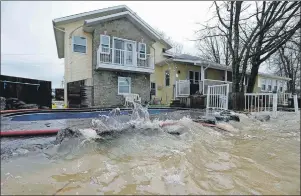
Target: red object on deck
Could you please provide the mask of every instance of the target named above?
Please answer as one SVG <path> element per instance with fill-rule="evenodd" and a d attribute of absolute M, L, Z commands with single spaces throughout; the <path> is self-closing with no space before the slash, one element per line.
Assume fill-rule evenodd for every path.
<path fill-rule="evenodd" d="M 0 133 L 1 137 L 18 136 L 25 136 L 40 135 L 44 135 L 55 134 L 61 129 L 52 129 L 48 130 L 28 130 L 14 131 L 16 130 L 8 131 L 1 131 Z"/>

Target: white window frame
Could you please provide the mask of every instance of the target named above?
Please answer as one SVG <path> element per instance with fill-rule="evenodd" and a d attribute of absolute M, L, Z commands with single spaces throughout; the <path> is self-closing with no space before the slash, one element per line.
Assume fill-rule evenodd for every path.
<path fill-rule="evenodd" d="M 272 92 L 272 88 L 272 84 L 268 84 L 267 86 L 267 90 L 268 92 Z M 271 89 L 269 89 L 269 85 L 271 88 Z"/>
<path fill-rule="evenodd" d="M 261 79 L 261 86 L 260 86 L 262 89 L 262 91 L 267 91 L 266 79 L 265 81 L 265 79 Z M 265 85 L 265 89 L 262 88 L 263 85 Z"/>
<path fill-rule="evenodd" d="M 118 77 L 118 91 L 118 95 L 131 94 L 131 77 Z M 119 86 L 120 81 L 119 81 L 121 78 L 125 78 L 129 80 L 129 92 L 127 93 L 120 93 L 120 84 Z"/>
<path fill-rule="evenodd" d="M 110 36 L 109 35 L 105 35 L 101 34 L 100 37 L 100 53 L 103 54 L 110 54 L 110 43 L 111 45 L 110 41 L 111 43 Z M 103 47 L 102 44 L 102 37 L 108 37 L 109 41 L 109 43 L 108 47 L 107 47 L 108 48 L 108 52 L 104 51 L 103 52 L 103 48 L 106 48 L 106 47 Z"/>
<path fill-rule="evenodd" d="M 194 84 L 199 84 L 200 80 L 201 82 L 200 75 L 201 77 L 201 72 L 199 71 L 194 71 Z M 198 73 L 199 79 L 196 83 L 195 74 L 195 73 Z"/>
<path fill-rule="evenodd" d="M 146 44 L 144 43 L 139 42 L 138 45 L 138 58 L 142 60 L 146 60 L 147 52 Z M 142 58 L 141 55 L 142 54 L 144 53 L 141 53 L 140 49 L 142 44 L 143 46 L 144 44 L 145 50 L 145 54 L 144 52 L 145 56 L 144 58 Z"/>
<path fill-rule="evenodd" d="M 171 85 L 170 71 L 171 70 L 166 70 L 164 72 L 164 86 L 166 87 L 170 87 Z M 166 72 L 168 71 L 169 73 L 169 84 L 170 85 L 166 86 Z"/>
<path fill-rule="evenodd" d="M 72 52 L 75 53 L 83 54 L 87 54 L 87 38 L 84 36 L 83 36 L 76 35 L 72 36 Z M 74 51 L 74 43 L 75 45 L 74 41 L 74 37 L 78 37 L 85 38 L 86 43 L 85 46 L 86 48 L 85 53 L 79 52 Z M 75 44 L 78 45 L 83 46 L 85 45 Z"/>
<path fill-rule="evenodd" d="M 199 84 L 200 81 L 202 81 L 201 78 L 201 71 L 198 71 L 188 70 L 188 79 L 190 83 L 190 72 L 193 72 L 193 83 L 191 84 Z M 197 75 L 199 75 L 199 79 L 197 83 L 195 79 L 195 74 L 196 72 L 200 73 Z"/>

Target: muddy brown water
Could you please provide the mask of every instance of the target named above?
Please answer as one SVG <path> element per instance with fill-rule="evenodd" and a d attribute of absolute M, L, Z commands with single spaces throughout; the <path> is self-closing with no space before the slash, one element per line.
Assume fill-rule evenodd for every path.
<path fill-rule="evenodd" d="M 268 122 L 261 122 L 245 115 L 240 115 L 241 122 L 231 122 L 226 126 L 232 126 L 232 132 L 220 132 L 193 122 L 190 118 L 182 117 L 176 120 L 179 124 L 162 129 L 159 125 L 163 122 L 159 120 L 147 121 L 136 121 L 136 130 L 122 134 L 117 137 L 95 141 L 94 139 L 78 140 L 70 140 L 60 145 L 55 145 L 51 143 L 56 138 L 52 137 L 28 139 L 30 144 L 20 145 L 20 139 L 1 141 L 1 149 L 18 142 L 19 147 L 13 150 L 11 158 L 1 160 L 1 194 L 114 194 L 260 194 L 293 195 L 300 194 L 300 116 L 293 113 L 283 112 L 278 115 L 277 119 L 272 119 Z M 171 135 L 165 132 L 179 129 L 185 132 L 179 136 Z M 43 146 L 43 142 L 48 144 Z"/>

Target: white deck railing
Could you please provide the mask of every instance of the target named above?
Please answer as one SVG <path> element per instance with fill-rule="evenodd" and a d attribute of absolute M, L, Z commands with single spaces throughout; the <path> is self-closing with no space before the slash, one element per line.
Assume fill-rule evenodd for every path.
<path fill-rule="evenodd" d="M 97 59 L 98 65 L 103 64 L 110 64 L 126 66 L 130 66 L 144 68 L 154 69 L 154 59 L 150 54 L 146 54 L 146 58 L 144 59 L 138 58 L 138 53 L 134 51 L 128 51 L 119 49 L 111 48 L 102 48 L 102 52 L 99 51 L 101 51 L 100 47 L 97 52 Z"/>
<path fill-rule="evenodd" d="M 245 93 L 245 110 L 249 112 L 272 112 L 274 118 L 275 117 L 277 116 L 277 102 L 278 104 L 277 94 L 269 93 Z"/>
<path fill-rule="evenodd" d="M 180 81 L 176 81 L 176 97 L 186 97 L 190 95 L 190 81 L 188 80 L 178 80 Z"/>
<path fill-rule="evenodd" d="M 288 99 L 291 98 L 292 98 L 292 93 L 288 93 L 278 92 L 278 104 L 281 105 L 288 105 Z"/>
<path fill-rule="evenodd" d="M 205 80 L 200 81 L 199 86 L 199 92 L 205 95 L 206 93 L 207 95 L 208 90 L 208 86 L 221 85 L 225 84 L 229 84 L 229 92 L 232 92 L 232 82 L 227 81 L 215 80 L 207 79 L 203 79 Z"/>
<path fill-rule="evenodd" d="M 211 109 L 217 109 L 224 110 L 228 110 L 228 106 L 229 88 L 229 84 L 221 84 L 223 85 L 218 85 L 208 86 L 208 90 L 206 102 L 206 112 L 208 115 L 208 110 Z"/>

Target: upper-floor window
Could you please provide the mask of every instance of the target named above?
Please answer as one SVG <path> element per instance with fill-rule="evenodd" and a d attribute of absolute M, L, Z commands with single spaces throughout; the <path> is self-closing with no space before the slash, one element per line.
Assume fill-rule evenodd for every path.
<path fill-rule="evenodd" d="M 165 86 L 170 86 L 170 74 L 169 70 L 166 70 L 165 73 Z"/>
<path fill-rule="evenodd" d="M 272 85 L 268 85 L 268 90 L 269 92 L 272 91 Z"/>
<path fill-rule="evenodd" d="M 273 91 L 277 91 L 277 86 L 274 86 L 274 87 Z"/>
<path fill-rule="evenodd" d="M 102 51 L 99 51 L 103 54 L 110 54 L 110 36 L 106 35 L 100 35 L 100 47 L 101 45 L 100 50 Z"/>
<path fill-rule="evenodd" d="M 144 43 L 139 43 L 138 46 L 138 51 L 139 55 L 138 53 L 139 59 L 146 59 L 146 44 Z"/>
<path fill-rule="evenodd" d="M 261 90 L 264 91 L 266 90 L 266 81 L 267 80 L 263 79 L 261 81 Z"/>
<path fill-rule="evenodd" d="M 282 92 L 283 91 L 283 87 L 281 85 L 279 91 Z"/>
<path fill-rule="evenodd" d="M 87 52 L 87 41 L 85 37 L 77 36 L 73 36 L 73 52 L 83 53 L 86 54 Z"/>

